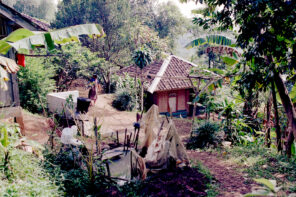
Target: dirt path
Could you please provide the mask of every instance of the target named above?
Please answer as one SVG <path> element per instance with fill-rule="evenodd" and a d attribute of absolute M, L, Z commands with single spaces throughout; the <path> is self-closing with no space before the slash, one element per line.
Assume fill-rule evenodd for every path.
<path fill-rule="evenodd" d="M 251 189 L 254 185 L 254 183 L 249 181 L 248 179 L 243 176 L 243 174 L 238 171 L 239 167 L 235 165 L 227 163 L 224 159 L 218 156 L 217 154 L 213 153 L 206 152 L 188 151 L 189 157 L 194 160 L 199 160 L 205 166 L 209 169 L 211 173 L 218 182 L 220 186 L 219 196 L 228 197 L 238 197 L 243 195 L 244 194 L 251 192 Z"/>
<path fill-rule="evenodd" d="M 101 131 L 103 135 L 111 133 L 116 131 L 123 132 L 127 127 L 128 131 L 132 131 L 134 129 L 133 127 L 133 123 L 136 122 L 136 112 L 119 111 L 112 107 L 112 103 L 114 95 L 112 94 L 99 94 L 95 106 L 92 106 L 89 110 L 88 116 L 97 117 L 99 118 L 102 125 Z"/>

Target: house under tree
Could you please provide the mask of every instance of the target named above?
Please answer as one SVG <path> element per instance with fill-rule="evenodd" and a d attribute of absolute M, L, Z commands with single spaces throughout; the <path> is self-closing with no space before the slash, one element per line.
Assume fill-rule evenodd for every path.
<path fill-rule="evenodd" d="M 145 90 L 148 96 L 145 102 L 145 106 L 149 107 L 153 104 L 155 104 L 159 107 L 159 111 L 162 115 L 171 111 L 172 111 L 174 116 L 180 116 L 178 115 L 186 116 L 192 113 L 192 107 L 190 107 L 188 103 L 192 100 L 191 95 L 193 88 L 188 76 L 192 67 L 196 67 L 196 65 L 179 57 L 172 55 L 163 60 L 153 62 L 145 67 L 142 72 L 144 76 L 142 77 L 145 81 Z M 134 78 L 137 69 L 137 76 L 140 77 L 141 73 L 140 69 L 133 65 L 119 70 L 118 74 L 123 76 L 125 73 Z"/>

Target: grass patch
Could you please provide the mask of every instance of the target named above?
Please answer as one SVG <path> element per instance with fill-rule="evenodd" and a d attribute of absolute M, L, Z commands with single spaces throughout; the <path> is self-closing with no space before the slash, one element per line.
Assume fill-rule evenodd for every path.
<path fill-rule="evenodd" d="M 243 168 L 243 173 L 247 174 L 249 178 L 262 178 L 276 180 L 278 185 L 282 187 L 285 192 L 296 192 L 296 164 L 295 159 L 290 159 L 274 150 L 259 145 L 257 146 L 250 146 L 246 147 L 240 146 L 236 146 L 232 148 L 226 150 L 227 154 L 226 159 L 230 161 L 230 162 L 234 162 L 240 165 L 248 166 L 247 168 Z"/>
<path fill-rule="evenodd" d="M 10 152 L 10 168 L 12 176 L 8 179 L 5 174 L 3 167 L 3 154 L 0 150 L 0 191 L 0 196 L 59 196 L 64 195 L 60 188 L 47 172 L 42 168 L 41 160 L 37 158 L 33 155 L 24 151 L 16 149 L 12 149 Z"/>

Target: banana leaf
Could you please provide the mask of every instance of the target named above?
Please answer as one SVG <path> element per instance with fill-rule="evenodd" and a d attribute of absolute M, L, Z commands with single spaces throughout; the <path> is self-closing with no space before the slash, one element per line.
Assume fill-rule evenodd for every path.
<path fill-rule="evenodd" d="M 232 58 L 226 56 L 222 56 L 224 57 L 221 57 L 222 61 L 226 64 L 230 66 L 232 66 L 238 63 L 239 61 L 236 60 Z"/>
<path fill-rule="evenodd" d="M 235 41 L 222 35 L 218 35 L 219 34 L 215 35 L 206 35 L 205 37 L 201 37 L 196 39 L 192 41 L 186 45 L 186 48 L 191 49 L 189 48 L 197 47 L 203 45 L 207 43 L 208 44 L 214 44 L 227 46 L 231 46 L 232 47 L 236 45 L 232 44 L 236 42 Z"/>
<path fill-rule="evenodd" d="M 26 29 L 19 29 L 13 32 L 7 37 L 1 40 L 0 41 L 0 54 L 6 54 L 13 46 L 17 51 L 21 49 L 25 49 L 29 50 L 33 49 L 37 47 L 43 46 L 50 50 L 51 50 L 57 45 L 61 45 L 66 44 L 72 42 L 79 42 L 79 36 L 84 35 L 88 35 L 93 38 L 94 37 L 104 37 L 105 35 L 104 31 L 103 31 L 102 27 L 97 24 L 84 24 L 80 25 L 72 26 L 65 28 L 61 29 L 47 32 L 33 32 Z"/>

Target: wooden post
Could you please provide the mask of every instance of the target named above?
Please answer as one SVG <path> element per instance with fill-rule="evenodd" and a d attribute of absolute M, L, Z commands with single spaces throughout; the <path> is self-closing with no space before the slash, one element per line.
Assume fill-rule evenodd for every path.
<path fill-rule="evenodd" d="M 111 177 L 110 169 L 108 161 L 104 164 L 106 164 L 107 172 L 107 176 L 110 177 Z"/>
<path fill-rule="evenodd" d="M 159 129 L 157 136 L 158 137 L 159 136 L 164 124 L 164 121 L 163 121 L 160 128 Z"/>
<path fill-rule="evenodd" d="M 94 130 L 95 136 L 96 140 L 95 138 L 96 142 L 96 152 L 99 153 L 98 146 L 98 135 L 97 120 L 95 116 L 94 121 Z"/>
<path fill-rule="evenodd" d="M 133 171 L 132 158 L 133 154 L 131 150 L 130 152 L 130 165 L 131 177 L 131 181 L 133 177 Z"/>
<path fill-rule="evenodd" d="M 198 78 L 198 84 L 197 88 L 194 88 L 194 85 L 190 77 L 188 77 L 190 81 L 194 91 L 195 95 L 195 96 L 193 102 L 194 105 L 193 110 L 192 117 L 191 132 L 190 137 L 192 137 L 192 132 L 193 134 L 192 129 L 193 131 L 194 120 L 196 113 L 196 102 L 194 102 L 194 101 L 197 97 L 199 93 L 199 89 L 201 80 L 202 79 Z"/>
<path fill-rule="evenodd" d="M 140 129 L 139 127 L 138 129 L 135 141 L 135 150 L 137 151 L 138 140 Z"/>
<path fill-rule="evenodd" d="M 119 146 L 119 137 L 118 130 L 116 131 L 117 141 L 117 146 Z"/>
<path fill-rule="evenodd" d="M 126 155 L 129 149 L 130 143 L 130 137 L 131 136 L 127 135 L 126 146 L 126 153 L 125 153 Z"/>
<path fill-rule="evenodd" d="M 124 144 L 124 149 L 123 149 L 125 152 L 125 148 L 127 143 L 127 127 L 125 130 Z"/>
<path fill-rule="evenodd" d="M 142 72 L 143 72 L 141 68 L 141 109 L 142 113 L 144 110 L 144 97 L 143 99 L 144 94 L 143 81 L 142 74 L 143 76 Z"/>

